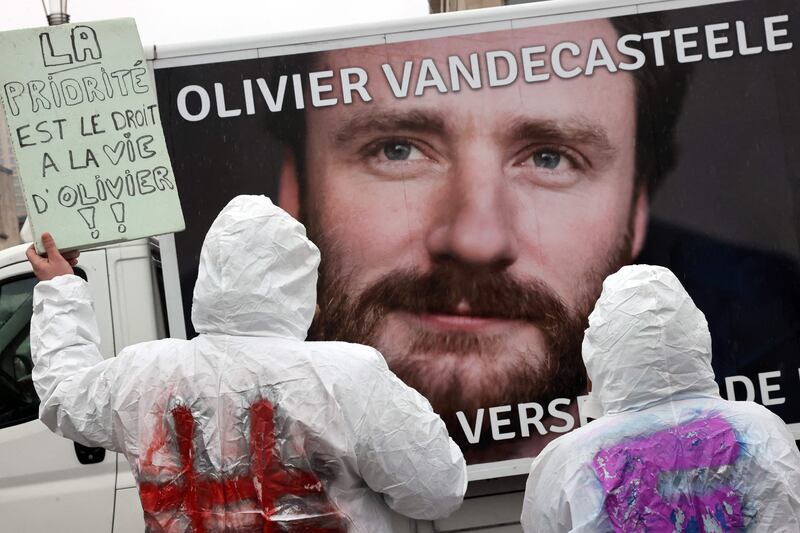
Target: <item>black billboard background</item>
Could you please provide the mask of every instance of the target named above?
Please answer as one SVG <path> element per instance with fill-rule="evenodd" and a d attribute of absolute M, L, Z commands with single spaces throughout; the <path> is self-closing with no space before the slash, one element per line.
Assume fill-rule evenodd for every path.
<path fill-rule="evenodd" d="M 678 127 L 679 163 L 653 196 L 646 248 L 636 262 L 662 265 L 674 271 L 707 317 L 713 340 L 713 365 L 724 397 L 726 393 L 725 376 L 744 375 L 754 384 L 756 401 L 763 401 L 758 373 L 781 371 L 780 377 L 770 377 L 767 383 L 781 387 L 770 396 L 786 398 L 784 403 L 768 406 L 788 423 L 800 423 L 800 188 L 800 55 L 797 44 L 791 51 L 694 63 L 693 75 Z M 276 200 L 283 148 L 266 130 L 265 109 L 252 116 L 220 119 L 212 115 L 199 122 L 186 122 L 178 113 L 176 99 L 179 90 L 188 85 L 201 85 L 212 95 L 215 81 L 230 87 L 241 86 L 241 79 L 265 77 L 279 59 L 268 58 L 160 69 L 155 72 L 162 121 L 180 193 L 187 230 L 175 236 L 188 336 L 194 336 L 189 316 L 201 245 L 209 225 L 228 200 L 237 194 L 264 194 Z M 745 20 L 753 42 L 763 39 L 763 17 L 790 14 L 790 39 L 800 36 L 798 8 L 789 0 L 766 2 L 749 1 L 665 12 L 665 29 Z M 736 399 L 745 398 L 741 383 L 735 385 Z M 242 106 L 231 93 L 230 107 Z"/>

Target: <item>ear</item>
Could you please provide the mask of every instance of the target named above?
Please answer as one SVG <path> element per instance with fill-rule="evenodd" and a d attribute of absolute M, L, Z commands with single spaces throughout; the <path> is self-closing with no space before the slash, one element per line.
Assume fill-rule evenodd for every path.
<path fill-rule="evenodd" d="M 632 259 L 635 260 L 639 255 L 644 245 L 646 237 L 649 214 L 649 195 L 646 187 L 642 186 L 636 195 L 634 207 L 633 219 Z"/>
<path fill-rule="evenodd" d="M 288 149 L 284 153 L 281 171 L 279 179 L 278 205 L 293 217 L 299 220 L 300 216 L 300 201 L 296 159 L 292 150 Z"/>

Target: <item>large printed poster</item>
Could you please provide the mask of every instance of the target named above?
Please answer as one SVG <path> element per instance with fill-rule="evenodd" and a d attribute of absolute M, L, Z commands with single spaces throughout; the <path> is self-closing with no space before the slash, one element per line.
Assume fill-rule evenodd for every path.
<path fill-rule="evenodd" d="M 632 262 L 659 264 L 673 269 L 707 317 L 713 338 L 713 363 L 723 397 L 763 403 L 790 424 L 800 424 L 800 221 L 798 191 L 800 116 L 797 39 L 800 10 L 792 1 L 743 2 L 535 27 L 535 20 L 517 20 L 505 31 L 483 31 L 474 25 L 446 36 L 412 40 L 395 34 L 381 44 L 283 56 L 157 69 L 159 102 L 188 229 L 175 237 L 187 316 L 203 237 L 217 213 L 234 194 L 267 194 L 300 219 L 322 252 L 317 315 L 309 339 L 360 342 L 380 349 L 394 373 L 429 399 L 472 464 L 534 456 L 551 440 L 586 422 L 580 399 L 589 389 L 580 351 L 584 328 L 605 276 Z"/>

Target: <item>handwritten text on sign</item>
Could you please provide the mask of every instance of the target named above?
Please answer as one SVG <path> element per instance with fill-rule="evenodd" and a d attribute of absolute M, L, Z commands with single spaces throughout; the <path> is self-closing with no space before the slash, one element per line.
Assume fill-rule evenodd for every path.
<path fill-rule="evenodd" d="M 0 33 L 0 92 L 4 105 L 32 227 L 37 238 L 43 230 L 53 233 L 60 248 L 74 248 L 182 230 L 184 226 L 174 179 L 163 136 L 156 101 L 135 24 L 132 19 L 115 20 Z"/>

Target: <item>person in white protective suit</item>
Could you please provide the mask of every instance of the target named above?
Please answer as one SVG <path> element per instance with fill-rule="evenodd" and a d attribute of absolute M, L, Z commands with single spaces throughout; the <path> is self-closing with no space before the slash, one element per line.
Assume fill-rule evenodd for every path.
<path fill-rule="evenodd" d="M 244 196 L 233 199 L 214 221 L 203 246 L 191 317 L 199 336 L 190 341 L 169 339 L 128 346 L 116 358 L 104 359 L 99 351 L 97 325 L 87 284 L 72 273 L 70 262 L 60 256 L 51 237 L 46 238 L 47 259 L 29 251 L 29 257 L 42 281 L 35 289 L 31 332 L 35 387 L 41 399 L 40 418 L 52 431 L 88 446 L 98 446 L 125 454 L 136 477 L 149 531 L 180 532 L 244 531 L 275 532 L 391 532 L 389 508 L 414 519 L 445 517 L 460 505 L 466 488 L 466 468 L 461 452 L 448 436 L 444 424 L 422 396 L 395 377 L 377 351 L 367 346 L 334 342 L 303 342 L 315 311 L 319 250 L 307 239 L 304 227 L 264 197 Z"/>
<path fill-rule="evenodd" d="M 589 402 L 598 402 L 602 417 L 550 443 L 534 461 L 527 484 L 522 514 L 523 530 L 529 533 L 682 532 L 800 532 L 800 452 L 782 420 L 765 408 L 752 402 L 727 402 L 720 397 L 711 364 L 711 341 L 706 319 L 669 269 L 639 265 L 625 267 L 605 280 L 602 293 L 589 320 L 581 351 L 592 386 Z"/>

